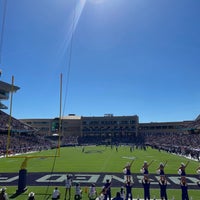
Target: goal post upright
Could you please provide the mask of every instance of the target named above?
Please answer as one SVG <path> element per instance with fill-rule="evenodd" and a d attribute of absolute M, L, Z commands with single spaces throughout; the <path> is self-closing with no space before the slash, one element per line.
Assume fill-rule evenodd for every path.
<path fill-rule="evenodd" d="M 9 115 L 8 128 L 8 135 L 7 139 L 6 152 L 6 157 L 8 157 L 9 150 L 10 144 L 10 138 L 11 128 L 12 114 L 12 105 L 13 95 L 14 81 L 14 76 L 12 76 L 12 83 L 11 87 L 10 100 L 10 111 Z"/>
<path fill-rule="evenodd" d="M 59 119 L 59 131 L 58 129 L 59 133 L 58 142 L 58 148 L 57 146 L 58 150 L 58 156 L 60 156 L 60 142 L 62 127 L 61 129 L 62 123 L 62 72 L 60 75 L 60 104 Z"/>

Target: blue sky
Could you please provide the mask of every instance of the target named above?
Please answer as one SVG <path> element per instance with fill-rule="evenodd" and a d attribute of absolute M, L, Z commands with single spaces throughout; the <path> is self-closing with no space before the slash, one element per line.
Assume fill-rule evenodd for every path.
<path fill-rule="evenodd" d="M 17 118 L 53 118 L 59 116 L 60 74 L 63 73 L 63 88 L 62 115 L 73 113 L 80 116 L 102 116 L 107 113 L 111 113 L 116 116 L 127 115 L 138 115 L 140 122 L 154 122 L 173 121 L 194 120 L 200 113 L 200 14 L 200 0 L 194 0 L 19 0 L 15 1 L 7 0 L 6 14 L 0 67 L 2 74 L 0 80 L 10 82 L 13 75 L 15 84 L 20 87 L 19 91 L 13 95 L 12 115 Z M 0 24 L 2 27 L 3 15 L 3 7 L 6 0 L 1 0 L 0 5 Z M 2 102 L 9 107 L 9 102 Z"/>

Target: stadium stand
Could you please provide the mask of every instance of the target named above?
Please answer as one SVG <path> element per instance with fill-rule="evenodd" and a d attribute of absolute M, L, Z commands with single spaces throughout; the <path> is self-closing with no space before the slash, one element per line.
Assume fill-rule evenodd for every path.
<path fill-rule="evenodd" d="M 192 123 L 188 126 L 186 128 L 187 131 L 192 134 L 200 134 L 200 115 L 198 115 L 198 116 L 194 121 L 193 123 Z"/>
<path fill-rule="evenodd" d="M 88 144 L 108 144 L 115 145 L 126 144 L 138 146 L 142 148 L 146 145 L 155 148 L 173 153 L 184 155 L 199 160 L 200 150 L 199 146 L 200 140 L 199 134 L 200 132 L 200 115 L 193 121 L 161 123 L 139 123 L 139 119 L 138 116 L 106 116 L 100 117 L 81 117 L 80 119 L 75 116 L 69 116 L 74 118 L 67 119 L 66 128 L 64 125 L 62 131 L 67 131 L 68 134 L 62 134 L 61 140 L 61 146 L 87 145 Z M 10 85 L 10 84 L 0 81 L 0 147 L 1 154 L 5 154 L 6 148 L 6 143 L 8 130 L 10 130 L 10 143 L 9 150 L 13 153 L 23 153 L 29 151 L 39 151 L 43 149 L 55 148 L 57 140 L 56 141 L 55 133 L 51 135 L 40 134 L 40 129 L 47 131 L 51 123 L 53 124 L 55 120 L 49 120 L 45 123 L 36 121 L 36 124 L 47 124 L 46 128 L 41 126 L 40 128 L 32 126 L 35 123 L 30 123 L 30 120 L 26 120 L 22 121 L 10 116 L 1 110 L 7 108 L 1 101 L 9 99 L 9 93 L 12 91 L 16 92 L 20 87 Z M 70 135 L 69 133 L 80 130 L 80 134 Z"/>
<path fill-rule="evenodd" d="M 32 132 L 36 130 L 32 127 L 24 123 L 23 123 L 20 121 L 13 117 L 11 117 L 11 130 L 13 132 Z M 7 114 L 0 110 L 0 131 L 3 132 L 7 132 L 9 127 L 9 118 L 10 116 Z"/>
<path fill-rule="evenodd" d="M 8 148 L 7 150 L 8 131 L 8 125 L 9 115 L 5 113 L 0 110 L 0 156 L 5 156 L 8 150 L 9 151 L 8 153 L 13 155 L 14 154 L 20 154 L 28 152 L 38 151 L 50 149 L 56 147 L 56 141 L 54 141 L 44 137 L 37 134 L 37 130 L 26 124 L 25 124 L 18 120 L 12 117 L 11 122 L 11 126 L 10 135 L 9 142 L 10 140 L 9 149 Z"/>
<path fill-rule="evenodd" d="M 156 134 L 149 134 L 145 136 L 145 143 L 146 145 L 151 146 L 160 150 L 164 150 L 170 153 L 173 153 L 199 160 L 200 152 L 199 143 L 200 145 L 200 139 L 199 134 L 187 134 L 179 133 L 181 134 L 173 133 L 164 133 Z"/>
<path fill-rule="evenodd" d="M 16 92 L 19 88 L 19 87 L 11 85 L 0 80 L 0 156 L 4 156 L 8 153 L 9 154 L 20 154 L 32 151 L 40 151 L 46 149 L 55 148 L 56 146 L 56 142 L 48 139 L 37 134 L 36 134 L 38 130 L 27 124 L 9 115 L 1 110 L 2 109 L 7 109 L 7 105 L 6 107 L 3 103 L 1 103 L 2 100 L 8 100 L 9 98 L 9 94 L 12 92 Z M 8 131 L 10 133 L 9 136 L 8 135 Z M 9 137 L 9 145 L 8 142 L 8 138 Z"/>

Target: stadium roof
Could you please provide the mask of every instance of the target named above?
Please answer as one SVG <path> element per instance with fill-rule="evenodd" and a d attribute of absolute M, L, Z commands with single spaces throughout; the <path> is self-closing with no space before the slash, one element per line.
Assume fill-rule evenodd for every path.
<path fill-rule="evenodd" d="M 12 86 L 11 84 L 1 81 L 0 82 L 0 90 L 3 91 L 7 92 L 11 92 L 13 88 L 14 93 L 15 92 L 20 89 L 18 86 Z"/>
<path fill-rule="evenodd" d="M 0 109 L 7 109 L 7 105 L 6 107 L 5 105 L 1 103 L 1 100 L 7 100 L 9 98 L 9 94 L 11 91 L 15 92 L 20 89 L 18 86 L 15 86 L 5 82 L 1 81 L 0 82 Z"/>
<path fill-rule="evenodd" d="M 0 109 L 7 109 L 9 108 L 0 102 Z"/>
<path fill-rule="evenodd" d="M 198 116 L 195 120 L 195 121 L 199 121 L 200 119 L 200 115 L 198 115 Z"/>

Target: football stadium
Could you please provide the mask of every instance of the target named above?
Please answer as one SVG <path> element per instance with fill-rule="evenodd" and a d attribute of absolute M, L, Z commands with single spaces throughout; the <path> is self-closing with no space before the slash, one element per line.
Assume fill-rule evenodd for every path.
<path fill-rule="evenodd" d="M 18 86 L 0 81 L 0 150 L 1 154 L 0 163 L 0 179 L 1 193 L 6 194 L 9 199 L 29 199 L 33 198 L 38 199 L 90 199 L 109 199 L 121 195 L 116 199 L 189 199 L 198 200 L 200 196 L 199 178 L 200 170 L 199 160 L 200 126 L 200 118 L 198 117 L 193 121 L 154 123 L 139 123 L 139 118 L 137 115 L 129 116 L 115 116 L 111 114 L 107 114 L 99 117 L 81 117 L 71 114 L 65 117 L 56 117 L 52 119 L 16 119 L 14 116 L 6 114 L 3 110 L 8 108 L 2 103 L 5 100 L 12 102 L 12 95 L 20 89 Z M 59 195 L 53 198 L 54 193 Z"/>
<path fill-rule="evenodd" d="M 14 83 L 14 76 L 11 84 L 0 79 L 0 200 L 16 199 L 21 200 L 54 200 L 58 199 L 69 200 L 200 200 L 200 114 L 193 120 L 141 123 L 139 115 L 116 116 L 109 112 L 101 116 L 77 116 L 74 112 L 62 117 L 62 75 L 60 85 L 60 115 L 53 118 L 33 118 L 19 119 L 12 115 L 12 105 L 13 97 L 21 88 Z M 68 66 L 66 75 L 67 79 L 67 91 L 73 51 L 80 53 L 74 57 L 74 63 L 78 66 L 74 73 L 81 74 L 75 79 L 86 78 L 80 80 L 79 85 L 75 84 L 78 89 L 86 80 L 91 94 L 91 86 L 96 80 L 95 76 L 88 80 L 93 72 L 97 73 L 101 84 L 96 88 L 108 87 L 110 96 L 111 86 L 121 89 L 114 91 L 127 100 L 130 93 L 134 93 L 133 99 L 140 93 L 156 93 L 160 96 L 160 89 L 163 93 L 168 93 L 164 102 L 173 101 L 174 93 L 183 92 L 192 98 L 197 97 L 197 88 L 193 96 L 188 94 L 191 82 L 198 87 L 199 53 L 199 9 L 199 4 L 181 2 L 153 1 L 131 1 L 125 6 L 119 1 L 103 6 L 103 0 L 87 0 L 88 12 L 82 14 L 85 18 L 82 22 L 81 26 L 77 28 L 80 17 L 86 4 L 86 0 L 71 1 L 69 5 L 63 4 L 69 1 L 47 1 L 48 5 L 43 1 L 16 1 L 9 2 L 1 1 L 0 67 L 3 66 L 2 58 L 6 59 L 5 66 L 14 67 L 6 70 L 21 73 L 25 77 L 22 71 L 29 71 L 26 81 L 37 75 L 33 82 L 37 82 L 41 74 L 42 83 L 38 83 L 38 88 L 43 84 L 50 89 L 46 89 L 53 97 L 50 85 L 57 70 L 53 70 L 50 76 L 50 69 L 58 65 Z M 135 91 L 133 85 L 141 85 L 145 80 L 147 85 L 142 85 L 142 89 Z M 100 97 L 107 98 L 107 94 L 104 90 L 96 99 Z M 125 79 L 134 80 L 126 83 L 121 87 Z M 7 41 L 5 46 L 3 56 L 3 40 Z M 152 91 L 151 81 L 157 88 Z M 6 27 L 6 20 L 13 25 Z M 120 99 L 119 105 L 127 103 Z M 46 75 L 52 78 L 45 82 Z M 79 96 L 88 96 L 85 91 Z M 128 88 L 128 92 L 123 93 L 124 88 Z M 172 93 L 165 92 L 174 88 Z M 34 97 L 41 100 L 37 93 Z M 6 16 L 7 6 L 10 12 Z M 10 102 L 10 107 L 3 102 Z M 74 45 L 75 35 L 78 39 Z M 11 61 L 19 63 L 14 66 Z M 179 101 L 185 98 L 180 95 Z M 94 108 L 100 104 L 95 102 Z M 64 34 L 64 40 L 59 40 Z M 40 69 L 44 66 L 49 66 L 45 69 Z M 85 78 L 84 71 L 88 71 Z M 18 66 L 27 66 L 22 69 Z M 68 22 L 69 29 L 65 27 Z M 72 12 L 69 6 L 73 6 Z M 20 8 L 17 12 L 14 8 Z M 161 80 L 163 85 L 159 87 Z M 145 102 L 149 97 L 145 96 Z M 49 45 L 52 41 L 56 43 Z"/>

